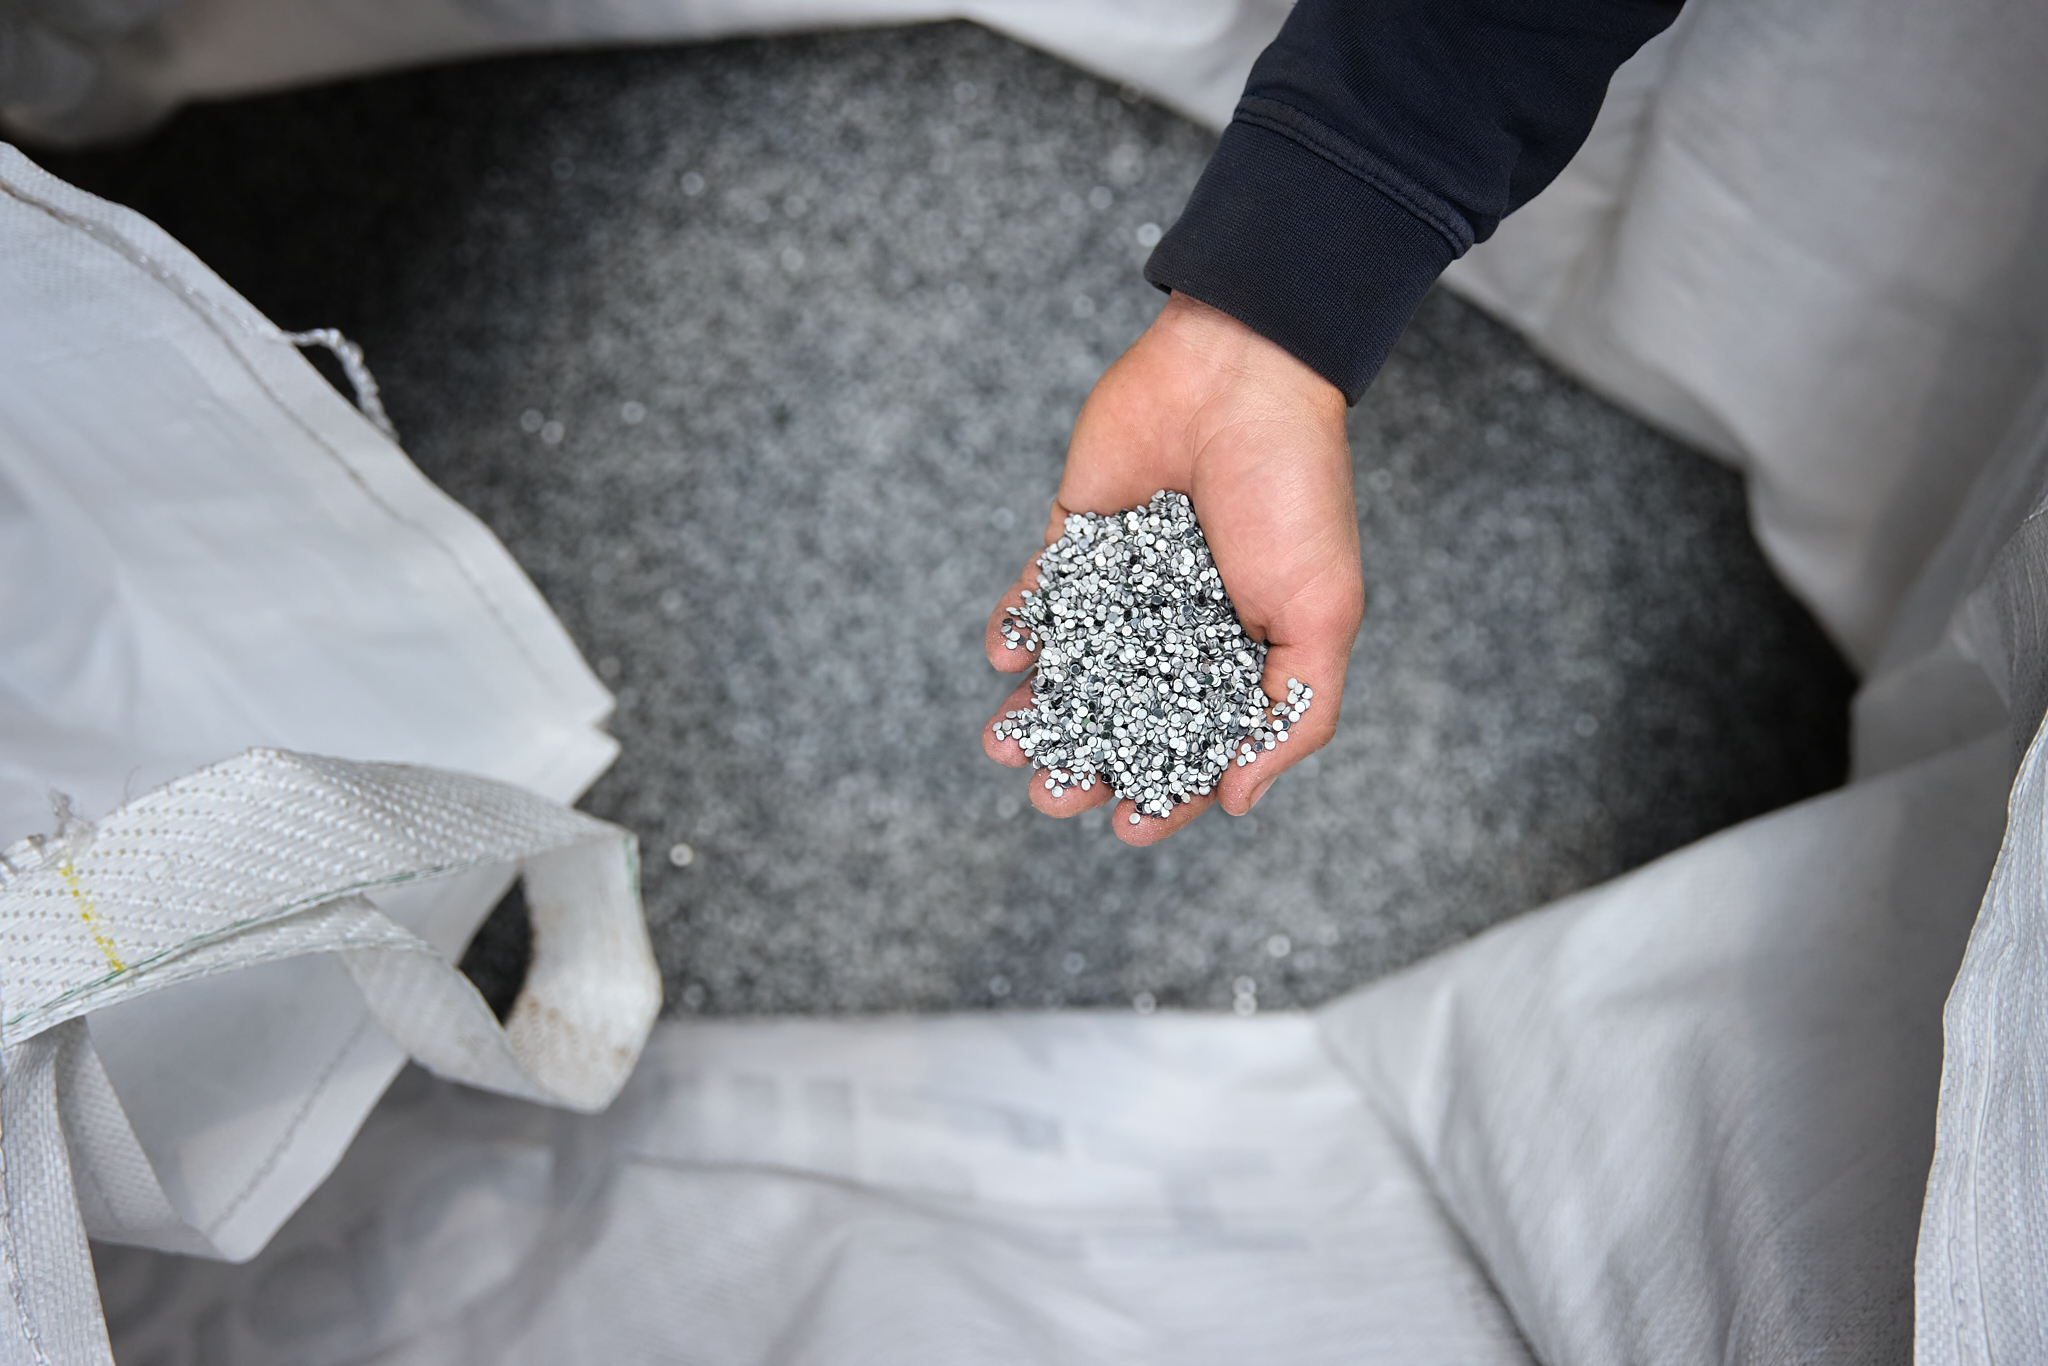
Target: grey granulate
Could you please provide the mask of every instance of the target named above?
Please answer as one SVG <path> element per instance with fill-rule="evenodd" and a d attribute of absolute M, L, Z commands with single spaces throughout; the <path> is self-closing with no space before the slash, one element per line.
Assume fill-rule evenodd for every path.
<path fill-rule="evenodd" d="M 1066 517 L 1062 536 L 1038 555 L 1039 587 L 1023 591 L 1021 607 L 1002 625 L 1006 640 L 1026 632 L 1041 647 L 1030 710 L 1010 713 L 993 727 L 997 738 L 1014 738 L 1056 796 L 1102 782 L 1145 814 L 1167 818 L 1176 805 L 1209 793 L 1230 765 L 1286 736 L 1285 718 L 1298 718 L 1308 705 L 1298 680 L 1289 679 L 1288 701 L 1277 710 L 1261 684 L 1267 645 L 1247 636 L 1228 597 L 1189 499 L 1179 491 L 1161 490 L 1144 506 L 1109 515 L 1081 512 Z"/>

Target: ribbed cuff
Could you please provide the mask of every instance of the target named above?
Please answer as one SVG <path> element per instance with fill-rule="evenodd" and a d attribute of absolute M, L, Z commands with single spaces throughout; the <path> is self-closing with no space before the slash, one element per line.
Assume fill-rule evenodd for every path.
<path fill-rule="evenodd" d="M 1459 252 L 1446 236 L 1386 193 L 1288 136 L 1239 120 L 1229 125 L 1180 218 L 1157 246 L 1144 268 L 1146 280 L 1230 314 L 1290 352 L 1339 388 L 1354 405 L 1364 393 L 1430 286 Z"/>

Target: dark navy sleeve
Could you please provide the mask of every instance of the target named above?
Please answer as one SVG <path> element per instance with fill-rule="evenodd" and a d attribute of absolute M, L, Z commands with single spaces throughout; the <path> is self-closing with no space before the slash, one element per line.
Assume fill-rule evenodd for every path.
<path fill-rule="evenodd" d="M 1302 0 L 1255 65 L 1234 116 L 1182 214 L 1147 261 L 1146 279 L 1231 314 L 1293 353 L 1357 402 L 1421 299 L 1443 269 L 1554 178 L 1587 137 L 1615 68 L 1676 17 L 1680 0 Z"/>

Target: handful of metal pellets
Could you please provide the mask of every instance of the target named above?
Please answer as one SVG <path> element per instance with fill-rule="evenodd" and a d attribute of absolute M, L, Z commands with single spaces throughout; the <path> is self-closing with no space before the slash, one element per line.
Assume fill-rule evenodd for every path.
<path fill-rule="evenodd" d="M 1314 689 L 1289 678 L 1286 700 L 1276 705 L 1261 686 L 1267 647 L 1244 634 L 1187 496 L 1162 489 L 1144 506 L 1108 516 L 1082 512 L 1066 518 L 1063 535 L 1038 556 L 1039 585 L 1001 625 L 1007 649 L 1025 648 L 1038 654 L 1031 708 L 1009 712 L 993 727 L 997 738 L 1014 738 L 1055 795 L 1104 782 L 1141 812 L 1165 818 L 1180 803 L 1211 792 L 1230 764 L 1244 765 L 1289 739 L 1289 728 L 1310 709 Z"/>

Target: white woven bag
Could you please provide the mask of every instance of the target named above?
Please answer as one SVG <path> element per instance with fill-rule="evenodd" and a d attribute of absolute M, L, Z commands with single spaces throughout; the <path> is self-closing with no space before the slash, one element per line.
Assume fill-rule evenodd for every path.
<path fill-rule="evenodd" d="M 626 1078 L 658 1008 L 659 984 L 639 907 L 633 836 L 566 808 L 616 750 L 599 728 L 610 702 L 534 589 L 487 530 L 423 479 L 378 424 L 339 397 L 295 349 L 334 335 L 285 335 L 149 222 L 59 183 L 0 145 L 0 794 L 0 843 L 49 827 L 52 788 L 65 793 L 54 832 L 15 843 L 0 864 L 1 1274 L 8 1292 L 0 1362 L 105 1362 L 107 1349 L 85 1236 L 236 1260 L 253 1256 L 328 1173 L 407 1057 L 474 1085 L 584 1110 L 603 1105 Z M 451 963 L 512 878 L 524 872 L 536 957 L 504 1028 Z"/>

